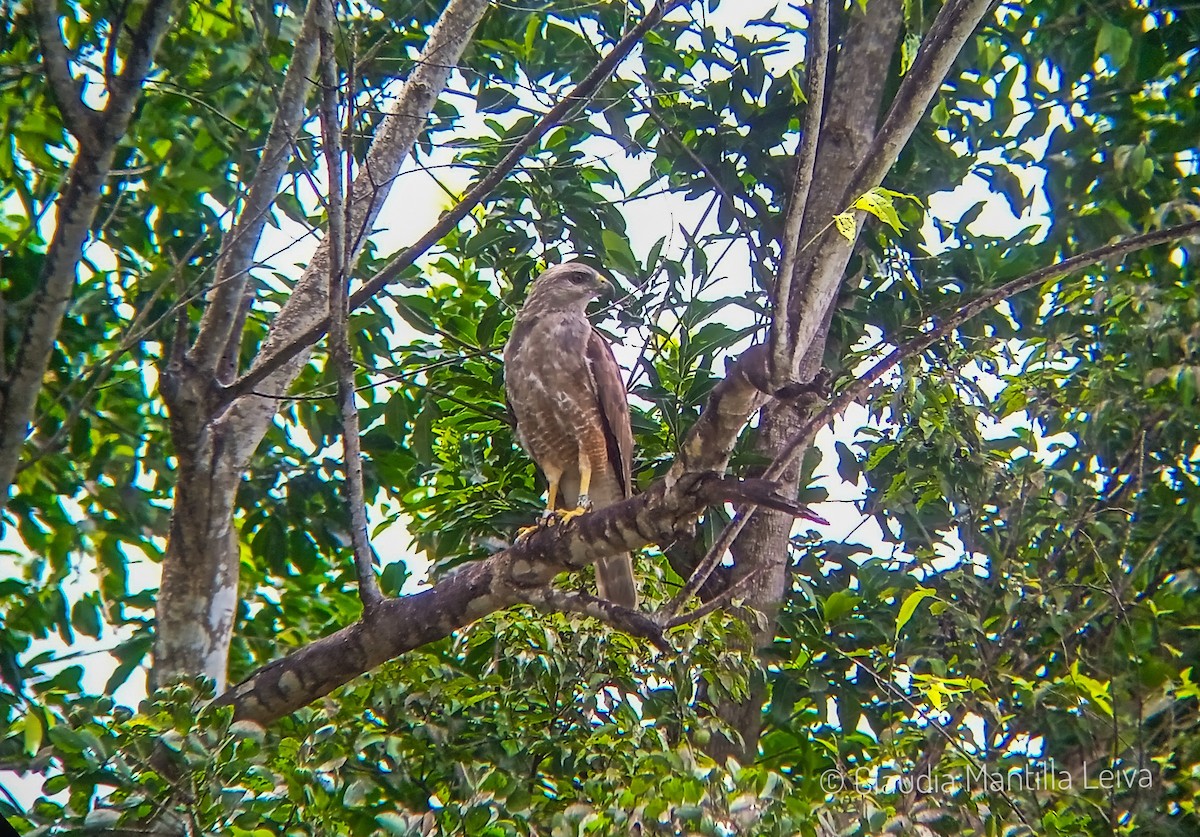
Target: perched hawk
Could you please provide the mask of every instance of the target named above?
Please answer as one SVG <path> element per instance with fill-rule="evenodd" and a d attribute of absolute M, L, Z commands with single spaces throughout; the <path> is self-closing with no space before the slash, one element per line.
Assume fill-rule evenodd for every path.
<path fill-rule="evenodd" d="M 585 311 L 590 300 L 612 287 L 597 271 L 577 261 L 551 267 L 536 279 L 516 319 L 504 352 L 504 375 L 507 400 L 515 417 L 518 440 L 549 480 L 547 513 L 553 513 L 559 498 L 566 508 L 603 508 L 631 496 L 632 433 L 626 392 L 619 367 L 606 340 L 588 323 Z M 637 592 L 629 553 L 599 558 L 596 569 L 600 596 L 631 609 L 637 606 Z"/>

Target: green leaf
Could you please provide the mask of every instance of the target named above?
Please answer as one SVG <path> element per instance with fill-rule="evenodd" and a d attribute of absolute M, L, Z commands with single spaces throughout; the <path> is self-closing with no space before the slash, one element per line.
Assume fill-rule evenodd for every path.
<path fill-rule="evenodd" d="M 101 616 L 95 594 L 88 594 L 80 599 L 72 606 L 71 619 L 74 628 L 81 633 L 94 638 L 99 638 L 101 631 Z"/>
<path fill-rule="evenodd" d="M 1129 31 L 1124 27 L 1105 21 L 1102 25 L 1096 40 L 1094 53 L 1096 61 L 1105 57 L 1115 70 L 1120 70 L 1128 58 L 1133 39 Z"/>
<path fill-rule="evenodd" d="M 410 832 L 407 822 L 403 816 L 393 813 L 384 813 L 376 815 L 375 820 L 389 834 L 397 835 L 399 837 L 410 834 Z"/>
<path fill-rule="evenodd" d="M 835 450 L 838 456 L 837 470 L 840 477 L 847 483 L 856 483 L 861 472 L 860 466 L 857 457 L 847 444 L 839 440 L 835 444 Z"/>
<path fill-rule="evenodd" d="M 823 606 L 825 621 L 830 624 L 834 624 L 843 616 L 851 612 L 860 601 L 860 597 L 846 590 L 838 590 L 830 594 L 826 599 Z"/>
<path fill-rule="evenodd" d="M 912 618 L 918 606 L 928 598 L 936 598 L 936 591 L 931 589 L 919 586 L 916 590 L 909 594 L 901 604 L 896 619 L 895 636 L 899 637 L 900 633 Z"/>
<path fill-rule="evenodd" d="M 639 276 L 641 271 L 640 267 L 626 239 L 612 230 L 605 228 L 601 233 L 606 258 L 606 262 L 627 276 Z"/>
<path fill-rule="evenodd" d="M 25 753 L 31 756 L 35 755 L 41 747 L 44 731 L 44 727 L 41 719 L 36 711 L 28 711 L 18 723 L 23 727 L 23 741 Z"/>
<path fill-rule="evenodd" d="M 950 123 L 950 115 L 949 110 L 944 99 L 939 98 L 931 113 L 931 119 L 939 126 L 944 128 Z"/>
<path fill-rule="evenodd" d="M 873 215 L 897 232 L 902 231 L 905 227 L 901 222 L 893 201 L 893 197 L 902 197 L 897 193 L 879 187 L 870 190 L 855 200 L 852 206 Z"/>

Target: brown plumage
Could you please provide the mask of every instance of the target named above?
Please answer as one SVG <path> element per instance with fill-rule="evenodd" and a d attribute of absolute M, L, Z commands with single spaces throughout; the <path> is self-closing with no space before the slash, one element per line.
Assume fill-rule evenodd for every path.
<path fill-rule="evenodd" d="M 536 279 L 516 319 L 504 353 L 506 394 L 515 419 L 518 440 L 549 480 L 547 512 L 553 512 L 559 497 L 566 508 L 602 508 L 632 496 L 632 437 L 627 396 L 620 369 L 606 340 L 591 326 L 586 317 L 586 306 L 598 293 L 611 287 L 594 269 L 581 263 L 571 262 L 549 268 Z M 624 553 L 597 560 L 597 577 L 600 596 L 631 609 L 637 605 L 637 593 L 630 554 Z"/>

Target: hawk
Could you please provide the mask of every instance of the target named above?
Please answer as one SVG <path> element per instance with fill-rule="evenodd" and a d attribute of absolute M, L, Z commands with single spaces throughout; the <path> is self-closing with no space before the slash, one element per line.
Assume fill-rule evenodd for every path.
<path fill-rule="evenodd" d="M 504 352 L 504 380 L 508 403 L 516 421 L 516 434 L 522 446 L 548 479 L 547 515 L 552 515 L 559 500 L 569 509 L 603 508 L 632 496 L 632 436 L 627 396 L 620 369 L 606 340 L 590 325 L 585 312 L 589 301 L 612 287 L 595 269 L 576 261 L 551 267 L 538 276 L 518 314 Z M 596 564 L 599 594 L 612 602 L 633 609 L 637 604 L 637 592 L 629 553 L 601 557 Z"/>

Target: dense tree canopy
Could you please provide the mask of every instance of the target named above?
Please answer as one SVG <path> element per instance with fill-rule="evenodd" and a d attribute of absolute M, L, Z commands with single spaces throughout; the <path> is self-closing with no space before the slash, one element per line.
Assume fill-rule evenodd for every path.
<path fill-rule="evenodd" d="M 0 732 L 0 813 L 22 832 L 63 835 L 84 827 L 180 834 L 1049 834 L 1194 834 L 1200 827 L 1200 293 L 1196 273 L 1200 224 L 1200 12 L 1186 4 L 857 0 L 845 3 L 637 2 L 104 2 L 2 3 L 0 72 Z M 541 510 L 543 483 L 513 438 L 502 389 L 501 349 L 528 284 L 545 267 L 576 256 L 606 269 L 622 293 L 593 319 L 616 340 L 632 396 L 638 497 L 516 541 Z M 592 599 L 591 561 L 634 548 L 643 606 L 637 614 Z M 816 503 L 831 525 L 795 522 L 796 503 Z"/>

